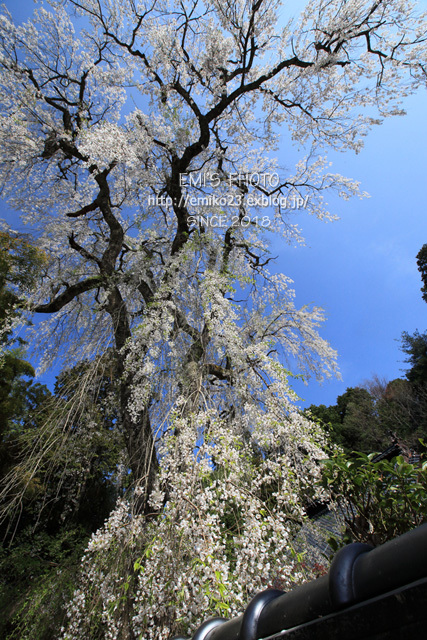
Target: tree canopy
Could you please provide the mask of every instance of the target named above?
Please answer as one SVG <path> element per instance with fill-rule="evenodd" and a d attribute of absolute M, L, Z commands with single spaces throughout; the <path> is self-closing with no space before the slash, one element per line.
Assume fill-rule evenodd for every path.
<path fill-rule="evenodd" d="M 407 332 L 402 332 L 402 350 L 407 356 L 406 363 L 411 365 L 409 369 L 406 373 L 406 377 L 411 383 L 425 387 L 427 384 L 427 332 L 421 334 L 417 329 L 412 335 Z"/>
<path fill-rule="evenodd" d="M 420 250 L 417 255 L 417 260 L 418 270 L 420 271 L 421 277 L 423 283 L 423 287 L 421 289 L 423 299 L 427 302 L 427 244 L 424 244 Z"/>
<path fill-rule="evenodd" d="M 427 427 L 425 418 L 427 405 L 427 395 L 425 389 L 405 379 L 396 379 L 389 382 L 375 377 L 371 380 L 367 381 L 363 387 L 348 388 L 344 394 L 338 396 L 336 404 L 328 407 L 311 405 L 305 412 L 323 426 L 332 442 L 343 448 L 346 453 L 359 452 L 366 454 L 379 453 L 388 448 L 395 436 L 408 447 L 416 451 L 422 450 L 420 439 L 425 439 L 427 435 Z"/>

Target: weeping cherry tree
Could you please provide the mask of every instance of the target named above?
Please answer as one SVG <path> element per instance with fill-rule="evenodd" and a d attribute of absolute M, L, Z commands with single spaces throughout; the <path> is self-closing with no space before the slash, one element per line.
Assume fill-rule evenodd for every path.
<path fill-rule="evenodd" d="M 82 561 L 81 577 L 61 637 L 165 639 L 178 632 L 188 632 L 210 613 L 232 615 L 258 590 L 270 584 L 288 585 L 303 578 L 291 543 L 304 517 L 304 505 L 317 496 L 314 487 L 325 443 L 323 433 L 296 408 L 291 375 L 328 377 L 336 373 L 335 352 L 317 332 L 324 315 L 319 307 L 296 308 L 290 279 L 272 268 L 271 240 L 279 237 L 284 247 L 301 239 L 288 214 L 294 203 L 303 204 L 304 212 L 329 221 L 325 193 L 334 192 L 344 199 L 361 195 L 358 183 L 330 171 L 326 150 L 359 151 L 371 126 L 402 112 L 400 100 L 425 82 L 426 23 L 409 2 L 398 0 L 313 0 L 297 20 L 283 20 L 280 0 L 63 0 L 36 9 L 33 19 L 17 27 L 5 8 L 0 19 L 1 118 L 0 172 L 3 196 L 27 224 L 44 259 L 41 277 L 26 299 L 26 312 L 42 319 L 34 328 L 33 343 L 46 370 L 59 358 L 66 367 L 93 362 L 92 373 L 86 373 L 74 403 L 84 402 L 85 389 L 103 376 L 102 362 L 113 374 L 118 417 L 110 427 L 122 434 L 124 466 L 134 486 L 93 538 Z M 275 157 L 283 128 L 302 151 L 294 169 L 281 167 Z M 65 414 L 60 424 L 48 424 L 43 447 L 66 447 L 70 432 Z M 34 473 L 44 448 L 28 462 Z"/>

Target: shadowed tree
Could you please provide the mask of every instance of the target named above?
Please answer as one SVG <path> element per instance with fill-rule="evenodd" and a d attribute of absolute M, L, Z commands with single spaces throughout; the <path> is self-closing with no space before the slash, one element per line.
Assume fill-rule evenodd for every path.
<path fill-rule="evenodd" d="M 427 302 L 427 244 L 424 244 L 416 256 L 417 260 L 418 270 L 420 271 L 423 284 L 423 287 L 421 288 L 422 296 L 425 302 Z"/>
<path fill-rule="evenodd" d="M 427 383 L 427 332 L 421 335 L 417 329 L 412 335 L 407 332 L 402 332 L 402 344 L 401 349 L 408 357 L 405 362 L 410 365 L 410 369 L 406 373 L 406 377 L 411 384 L 425 386 Z"/>

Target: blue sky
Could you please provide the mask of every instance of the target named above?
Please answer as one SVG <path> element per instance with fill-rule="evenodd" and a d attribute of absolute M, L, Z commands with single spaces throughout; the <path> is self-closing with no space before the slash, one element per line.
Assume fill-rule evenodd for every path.
<path fill-rule="evenodd" d="M 389 380 L 403 376 L 404 356 L 399 349 L 399 339 L 402 331 L 427 331 L 427 306 L 420 294 L 421 280 L 416 264 L 416 255 L 427 239 L 426 190 L 427 180 L 427 95 L 424 91 L 405 100 L 406 116 L 391 118 L 372 130 L 360 154 L 330 154 L 334 171 L 361 181 L 361 189 L 371 194 L 369 200 L 331 201 L 331 211 L 341 216 L 339 221 L 326 224 L 301 213 L 295 220 L 303 230 L 306 241 L 306 247 L 277 246 L 274 255 L 280 253 L 276 268 L 294 279 L 297 305 L 313 303 L 326 309 L 327 320 L 321 333 L 338 352 L 342 380 L 334 380 L 321 386 L 312 381 L 306 386 L 300 383 L 293 385 L 306 404 L 334 404 L 337 396 L 348 387 L 356 386 L 376 374 Z M 35 4 L 29 0 L 9 0 L 5 3 L 18 22 L 29 16 Z M 289 13 L 296 13 L 306 3 L 294 1 L 288 4 Z M 285 145 L 278 157 L 287 165 Z M 420 9 L 427 9 L 427 0 L 419 1 Z M 42 382 L 51 380 L 45 375 Z"/>
<path fill-rule="evenodd" d="M 316 303 L 324 308 L 328 319 L 322 333 L 338 351 L 342 378 L 320 386 L 312 381 L 308 386 L 298 385 L 297 392 L 310 403 L 332 404 L 347 387 L 356 386 L 376 374 L 389 380 L 403 376 L 404 356 L 399 349 L 399 341 L 402 331 L 427 331 L 427 306 L 420 296 L 421 279 L 416 264 L 416 255 L 423 244 L 427 242 L 426 188 L 427 184 L 427 95 L 425 91 L 405 101 L 407 116 L 387 119 L 384 124 L 372 130 L 360 154 L 330 154 L 335 171 L 361 181 L 361 188 L 371 194 L 369 199 L 333 203 L 331 210 L 340 216 L 340 221 L 326 224 L 307 216 L 298 220 L 305 233 L 307 247 L 285 248 L 278 265 L 295 281 L 296 299 L 299 304 Z"/>

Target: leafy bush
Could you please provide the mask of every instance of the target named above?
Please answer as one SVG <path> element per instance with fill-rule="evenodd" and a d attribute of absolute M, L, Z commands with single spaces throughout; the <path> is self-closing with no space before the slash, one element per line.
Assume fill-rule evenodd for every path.
<path fill-rule="evenodd" d="M 350 459 L 343 452 L 338 452 L 325 462 L 321 484 L 329 490 L 332 498 L 343 517 L 347 529 L 341 544 L 349 542 L 366 542 L 379 545 L 423 523 L 427 518 L 427 461 L 419 465 L 408 464 L 401 455 L 390 460 L 373 461 L 375 454 L 355 453 Z M 340 544 L 336 538 L 329 541 L 335 550 Z"/>
<path fill-rule="evenodd" d="M 17 538 L 10 547 L 0 546 L 0 637 L 6 640 L 51 640 L 58 634 L 65 617 L 65 604 L 72 597 L 80 564 L 80 559 L 88 539 L 87 533 L 81 527 L 61 530 L 56 536 L 50 536 L 44 531 L 34 534 L 29 526 Z"/>

